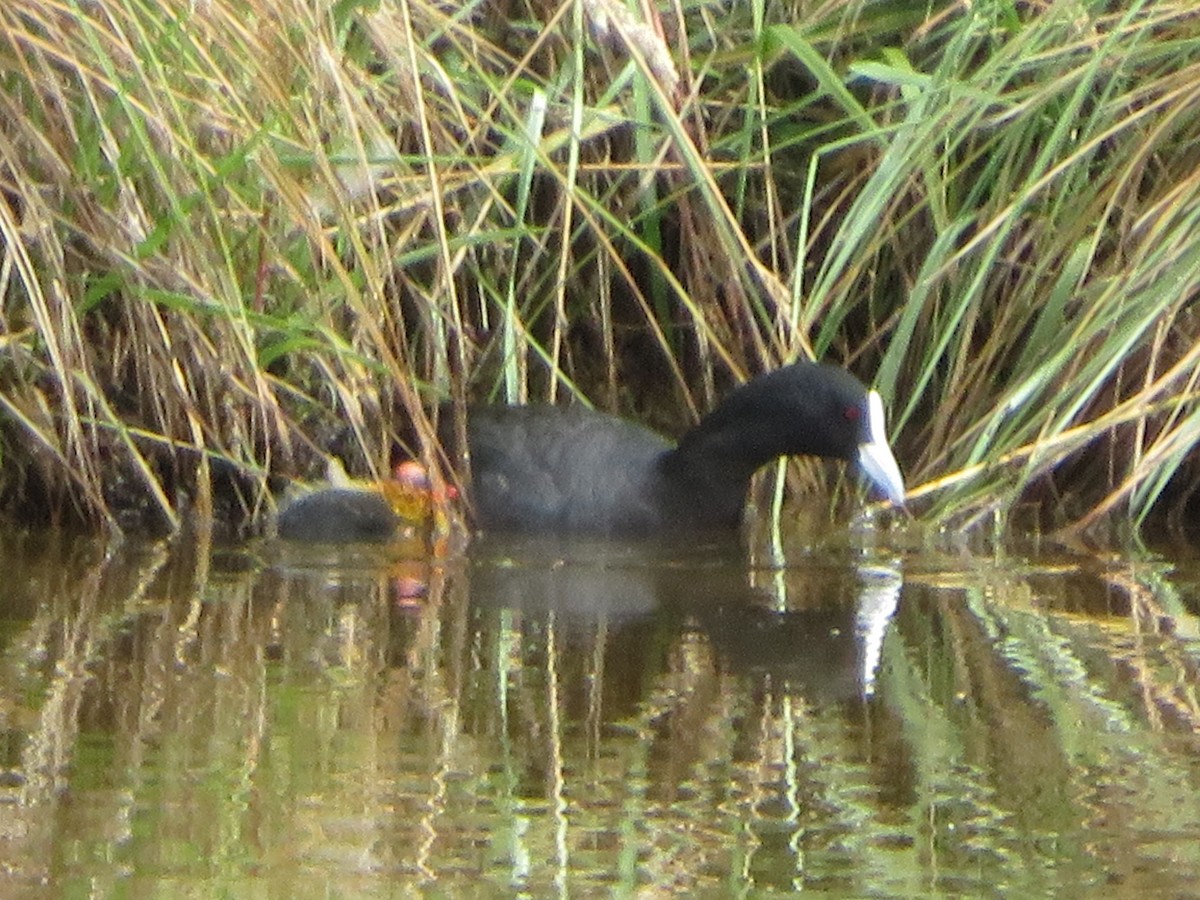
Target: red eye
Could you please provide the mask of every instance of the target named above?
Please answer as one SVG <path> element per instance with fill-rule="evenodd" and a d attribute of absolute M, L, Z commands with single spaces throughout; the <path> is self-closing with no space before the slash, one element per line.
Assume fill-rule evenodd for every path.
<path fill-rule="evenodd" d="M 850 422 L 857 422 L 861 417 L 861 408 L 856 405 L 852 406 L 848 406 L 843 409 L 843 415 L 846 420 Z"/>

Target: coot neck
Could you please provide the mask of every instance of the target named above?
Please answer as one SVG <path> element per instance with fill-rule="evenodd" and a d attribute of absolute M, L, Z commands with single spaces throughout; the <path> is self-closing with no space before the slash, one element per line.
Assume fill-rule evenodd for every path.
<path fill-rule="evenodd" d="M 682 437 L 677 447 L 663 455 L 660 468 L 666 478 L 680 493 L 692 498 L 703 497 L 710 514 L 719 519 L 739 520 L 751 478 L 758 469 L 790 451 L 777 423 L 778 411 L 773 404 L 775 389 L 771 378 L 749 382 L 736 390 Z"/>
<path fill-rule="evenodd" d="M 740 485 L 743 495 L 751 478 L 757 470 L 782 454 L 777 448 L 771 435 L 752 431 L 753 423 L 743 422 L 737 418 L 726 418 L 714 423 L 711 416 L 685 434 L 676 448 L 665 455 L 663 462 L 666 471 L 685 478 L 698 478 L 705 481 L 717 481 Z"/>

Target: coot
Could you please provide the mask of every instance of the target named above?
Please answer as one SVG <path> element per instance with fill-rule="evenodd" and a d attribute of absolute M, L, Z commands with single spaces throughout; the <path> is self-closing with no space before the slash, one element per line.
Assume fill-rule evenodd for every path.
<path fill-rule="evenodd" d="M 904 503 L 903 479 L 886 440 L 882 401 L 844 369 L 801 361 L 764 375 L 737 388 L 674 446 L 663 437 L 633 422 L 582 408 L 540 405 L 475 407 L 468 411 L 466 428 L 473 480 L 469 497 L 477 526 L 484 531 L 630 537 L 734 531 L 739 526 L 751 477 L 760 467 L 784 455 L 812 455 L 856 462 L 869 479 L 894 504 Z M 334 488 L 300 498 L 280 511 L 278 526 L 280 536 L 301 541 L 355 541 L 388 539 L 402 522 L 383 492 Z"/>
<path fill-rule="evenodd" d="M 784 455 L 811 455 L 856 462 L 872 483 L 894 504 L 904 503 L 903 479 L 887 442 L 881 398 L 842 368 L 800 361 L 761 376 L 737 388 L 674 446 L 657 434 L 628 420 L 576 407 L 532 406 L 470 409 L 466 426 L 472 472 L 470 498 L 477 525 L 485 531 L 633 536 L 735 530 L 740 523 L 751 477 L 762 466 Z"/>
<path fill-rule="evenodd" d="M 351 543 L 387 541 L 396 536 L 400 529 L 425 525 L 430 518 L 441 514 L 440 504 L 445 501 L 432 484 L 424 467 L 414 461 L 405 461 L 396 466 L 390 478 L 374 483 L 350 481 L 337 463 L 330 478 L 335 486 L 318 489 L 292 499 L 282 506 L 276 520 L 277 534 L 284 539 L 310 543 Z M 449 497 L 456 496 L 451 486 Z"/>

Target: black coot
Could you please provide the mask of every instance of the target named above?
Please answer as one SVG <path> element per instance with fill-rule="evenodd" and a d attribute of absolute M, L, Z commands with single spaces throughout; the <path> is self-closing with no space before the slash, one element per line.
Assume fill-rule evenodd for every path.
<path fill-rule="evenodd" d="M 886 440 L 881 399 L 843 369 L 801 361 L 761 376 L 737 388 L 674 446 L 657 434 L 630 421 L 572 406 L 481 407 L 469 411 L 467 425 L 472 471 L 470 498 L 477 524 L 483 531 L 534 532 L 625 536 L 735 530 L 740 522 L 751 476 L 764 465 L 784 455 L 811 455 L 856 462 L 877 488 L 896 505 L 904 501 L 903 479 Z"/>

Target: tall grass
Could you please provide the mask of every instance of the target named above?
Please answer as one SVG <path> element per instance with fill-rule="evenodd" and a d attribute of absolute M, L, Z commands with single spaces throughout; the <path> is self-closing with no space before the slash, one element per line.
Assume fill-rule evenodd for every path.
<path fill-rule="evenodd" d="M 1195 190 L 1200 90 L 1200 20 L 1188 2 L 904 4 L 847 0 L 719 5 L 674 0 L 646 20 L 613 2 L 529 3 L 102 2 L 10 1 L 0 8 L 0 476 L 8 506 L 57 518 L 177 527 L 185 514 L 252 521 L 267 507 L 268 475 L 313 475 L 332 451 L 361 475 L 382 472 L 395 446 L 437 461 L 429 412 L 444 399 L 580 397 L 677 429 L 733 380 L 800 354 L 843 361 L 884 393 L 918 513 L 962 526 L 1033 500 L 1062 527 L 1144 517 L 1187 495 L 1196 433 L 1197 329 L 1189 306 L 1200 280 Z"/>

